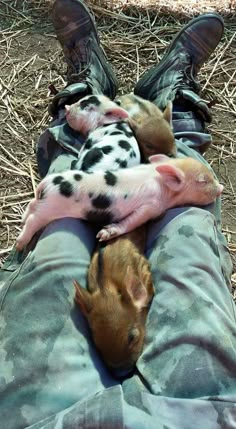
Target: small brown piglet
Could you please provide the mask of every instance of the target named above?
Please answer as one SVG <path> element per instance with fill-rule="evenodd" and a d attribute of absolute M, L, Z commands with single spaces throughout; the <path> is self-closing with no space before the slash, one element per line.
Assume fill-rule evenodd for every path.
<path fill-rule="evenodd" d="M 145 333 L 145 325 L 147 314 L 154 292 L 148 260 L 143 256 L 146 238 L 146 227 L 142 226 L 133 231 L 110 241 L 103 247 L 98 247 L 93 255 L 88 273 L 88 289 L 82 288 L 78 282 L 74 282 L 76 290 L 75 301 L 88 321 L 95 344 L 108 367 L 119 372 L 129 372 L 134 366 L 142 351 Z"/>
<path fill-rule="evenodd" d="M 146 162 L 151 155 L 158 154 L 165 154 L 169 156 L 176 156 L 176 148 L 174 135 L 172 131 L 172 104 L 170 101 L 163 113 L 154 103 L 132 94 L 128 94 L 119 97 L 114 101 L 127 111 L 129 115 L 128 122 L 134 133 L 139 145 L 143 161 Z"/>

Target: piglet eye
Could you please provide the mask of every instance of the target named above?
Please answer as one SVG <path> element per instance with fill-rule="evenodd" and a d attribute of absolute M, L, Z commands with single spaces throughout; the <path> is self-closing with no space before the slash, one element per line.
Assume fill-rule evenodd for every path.
<path fill-rule="evenodd" d="M 200 183 L 205 184 L 203 183 L 208 183 L 208 176 L 203 174 L 201 175 L 199 175 L 197 179 L 197 182 Z"/>
<path fill-rule="evenodd" d="M 131 329 L 128 335 L 128 343 L 129 345 L 133 345 L 139 338 L 140 334 L 138 328 L 134 328 L 132 329 Z"/>
<path fill-rule="evenodd" d="M 120 106 L 121 105 L 121 101 L 118 99 L 116 100 L 114 100 L 117 105 Z"/>
<path fill-rule="evenodd" d="M 87 107 L 86 110 L 90 112 L 95 110 L 95 106 L 91 105 Z"/>

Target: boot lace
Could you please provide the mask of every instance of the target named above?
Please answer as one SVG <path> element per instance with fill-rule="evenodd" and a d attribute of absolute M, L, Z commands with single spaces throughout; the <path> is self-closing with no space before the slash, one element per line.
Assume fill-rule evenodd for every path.
<path fill-rule="evenodd" d="M 90 72 L 90 67 L 91 65 L 89 59 L 90 58 L 88 45 L 88 41 L 81 41 L 79 46 L 74 46 L 74 49 L 70 48 L 68 51 L 64 48 L 64 52 L 67 65 L 67 79 L 69 83 L 74 83 L 79 82 L 85 80 L 88 76 Z"/>
<path fill-rule="evenodd" d="M 190 88 L 194 92 L 198 94 L 200 91 L 200 84 L 195 77 L 197 73 L 196 69 L 194 65 L 195 64 L 190 64 L 183 70 L 179 70 L 180 76 L 180 82 L 176 82 L 176 83 L 175 87 L 178 87 L 178 89 L 185 89 L 189 90 Z"/>
<path fill-rule="evenodd" d="M 91 65 L 87 64 L 85 65 L 83 69 L 81 66 L 81 70 L 78 72 L 73 71 L 75 70 L 73 66 L 73 68 L 68 65 L 67 74 L 68 79 L 68 83 L 75 83 L 80 82 L 86 80 L 89 75 L 90 71 L 89 66 Z"/>

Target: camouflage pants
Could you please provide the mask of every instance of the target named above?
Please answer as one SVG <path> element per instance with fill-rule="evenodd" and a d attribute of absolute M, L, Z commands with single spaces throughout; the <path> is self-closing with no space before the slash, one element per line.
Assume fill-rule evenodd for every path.
<path fill-rule="evenodd" d="M 18 254 L 9 259 L 0 274 L 1 329 L 0 350 L 0 422 L 1 429 L 19 429 L 23 428 L 40 429 L 110 428 L 149 429 L 236 429 L 236 335 L 235 310 L 230 293 L 231 262 L 224 238 L 220 231 L 220 201 L 205 208 L 189 207 L 170 209 L 160 221 L 150 223 L 146 252 L 150 261 L 155 282 L 156 294 L 152 303 L 147 322 L 147 334 L 143 353 L 139 360 L 134 374 L 122 381 L 115 379 L 103 364 L 93 344 L 85 321 L 73 303 L 74 290 L 71 280 L 76 279 L 85 286 L 87 269 L 95 243 L 94 230 L 85 222 L 68 218 L 53 222 L 46 227 L 35 247 L 26 257 Z M 61 124 L 50 128 L 41 138 L 38 153 L 39 168 L 42 175 L 49 172 L 65 170 L 76 157 L 81 144 L 65 125 L 63 117 L 57 122 Z M 188 112 L 174 114 L 174 126 L 179 157 L 192 156 L 205 162 L 196 149 L 210 139 Z"/>

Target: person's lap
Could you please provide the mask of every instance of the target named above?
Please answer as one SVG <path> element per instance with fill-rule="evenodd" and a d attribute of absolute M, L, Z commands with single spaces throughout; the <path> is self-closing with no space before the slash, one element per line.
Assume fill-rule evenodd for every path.
<path fill-rule="evenodd" d="M 183 428 L 177 420 L 183 413 L 191 416 L 192 410 L 208 413 L 209 421 L 215 423 L 217 414 L 210 402 L 202 398 L 218 397 L 229 405 L 236 391 L 234 354 L 235 350 L 235 315 L 228 285 L 231 269 L 231 263 L 222 234 L 218 231 L 219 215 L 218 203 L 204 209 L 198 208 L 180 208 L 169 210 L 161 220 L 150 223 L 147 247 L 147 255 L 151 264 L 156 291 L 149 313 L 145 346 L 134 375 L 121 384 L 107 370 L 95 350 L 85 321 L 73 304 L 74 291 L 72 282 L 76 277 L 85 287 L 87 270 L 95 242 L 95 231 L 84 222 L 68 218 L 54 222 L 45 229 L 36 246 L 28 255 L 21 266 L 8 277 L 1 290 L 1 347 L 2 361 L 0 415 L 5 416 L 6 427 L 10 429 L 22 428 L 72 406 L 70 410 L 49 419 L 47 427 L 56 427 L 57 422 L 64 420 L 64 427 L 96 427 L 96 423 L 102 427 L 121 427 L 125 424 L 132 428 L 166 427 Z M 71 158 L 68 154 L 54 159 L 50 171 L 70 165 Z M 202 157 L 184 143 L 178 141 L 179 156 Z M 186 427 L 195 428 L 194 422 Z M 45 427 L 41 423 L 35 427 Z"/>

